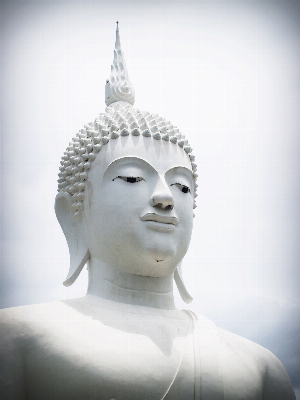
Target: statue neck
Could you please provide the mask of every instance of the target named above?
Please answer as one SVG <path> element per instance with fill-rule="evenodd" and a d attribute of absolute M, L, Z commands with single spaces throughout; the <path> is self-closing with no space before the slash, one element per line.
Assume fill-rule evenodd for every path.
<path fill-rule="evenodd" d="M 87 294 L 97 296 L 109 300 L 121 303 L 151 307 L 161 309 L 175 309 L 173 293 L 173 274 L 165 277 L 159 278 L 130 274 L 126 273 L 95 258 L 91 257 L 88 263 L 89 279 L 88 291 Z"/>

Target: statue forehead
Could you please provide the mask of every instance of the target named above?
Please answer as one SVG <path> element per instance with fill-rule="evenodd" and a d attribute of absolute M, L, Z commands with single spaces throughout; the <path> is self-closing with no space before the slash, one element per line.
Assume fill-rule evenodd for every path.
<path fill-rule="evenodd" d="M 132 161 L 132 165 L 137 165 L 141 159 L 140 165 L 144 161 L 160 174 L 163 174 L 169 170 L 176 167 L 181 167 L 193 173 L 190 160 L 185 151 L 180 147 L 169 142 L 156 140 L 152 138 L 128 136 L 126 137 L 119 137 L 118 139 L 107 144 L 98 155 L 89 174 L 91 178 L 95 174 L 99 174 L 99 167 L 103 174 L 114 161 L 120 161 L 119 166 L 122 160 L 126 160 L 126 165 L 129 165 Z"/>

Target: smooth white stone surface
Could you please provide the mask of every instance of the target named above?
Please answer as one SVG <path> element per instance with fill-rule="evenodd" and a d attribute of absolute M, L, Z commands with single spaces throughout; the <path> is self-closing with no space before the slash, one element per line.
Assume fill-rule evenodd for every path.
<path fill-rule="evenodd" d="M 153 308 L 118 303 L 92 296 L 84 298 L 1 310 L 1 368 L 5 367 L 1 374 L 1 399 L 86 399 L 90 398 L 101 399 L 162 399 L 166 393 L 165 399 L 194 399 L 194 385 L 196 384 L 204 399 L 256 400 L 261 399 L 284 400 L 294 399 L 291 385 L 282 365 L 270 352 L 247 340 L 215 327 L 210 321 L 198 316 L 198 334 L 201 354 L 198 373 L 195 378 L 195 358 L 199 353 L 199 347 L 195 350 L 194 326 L 189 315 L 177 310 L 162 310 Z M 174 379 L 172 386 L 167 390 Z"/>

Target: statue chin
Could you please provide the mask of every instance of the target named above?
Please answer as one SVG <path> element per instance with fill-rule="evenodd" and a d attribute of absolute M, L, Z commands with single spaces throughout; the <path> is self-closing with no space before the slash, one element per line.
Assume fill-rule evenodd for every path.
<path fill-rule="evenodd" d="M 70 253 L 70 270 L 64 283 L 67 287 L 73 283 L 86 263 L 88 263 L 89 283 L 87 295 L 81 298 L 0 310 L 0 400 L 66 400 L 101 399 L 120 400 L 161 399 L 180 400 L 295 400 L 293 389 L 284 367 L 272 353 L 258 345 L 217 327 L 212 321 L 191 311 L 175 309 L 173 293 L 173 277 L 184 301 L 188 302 L 192 300 L 183 282 L 180 263 L 187 251 L 191 237 L 197 184 L 196 166 L 190 145 L 176 127 L 159 116 L 133 109 L 134 91 L 128 76 L 117 29 L 115 52 L 111 75 L 106 87 L 106 112 L 79 132 L 67 148 L 62 158 L 58 182 L 58 193 L 55 204 L 56 215 L 66 238 Z M 123 82 L 119 89 L 118 82 Z"/>
<path fill-rule="evenodd" d="M 177 266 L 181 261 L 181 254 L 176 253 L 175 249 L 170 246 L 170 247 L 162 249 L 157 248 L 143 249 L 142 255 L 140 249 L 136 246 L 132 246 L 129 255 L 125 250 L 120 258 L 116 253 L 115 255 L 104 252 L 95 253 L 90 250 L 90 264 L 92 259 L 97 260 L 98 264 L 103 263 L 112 266 L 121 272 L 147 277 L 154 277 L 159 278 L 169 276 L 173 274 Z M 119 247 L 122 248 L 128 249 L 126 241 L 124 246 Z"/>
<path fill-rule="evenodd" d="M 149 277 L 160 278 L 172 275 L 176 269 L 176 265 L 174 265 L 174 260 L 172 259 L 169 261 L 167 257 L 163 258 L 165 256 L 161 255 L 154 254 L 156 255 L 151 254 L 148 258 L 144 257 L 143 259 L 139 259 L 139 265 L 133 264 L 117 263 L 109 264 L 107 265 L 112 265 L 116 268 L 121 272 L 128 274 L 136 275 L 145 277 Z"/>

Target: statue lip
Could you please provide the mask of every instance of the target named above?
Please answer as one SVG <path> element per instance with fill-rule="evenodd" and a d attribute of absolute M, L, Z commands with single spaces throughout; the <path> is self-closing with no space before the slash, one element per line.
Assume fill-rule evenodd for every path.
<path fill-rule="evenodd" d="M 141 217 L 139 218 L 143 221 L 152 221 L 171 225 L 178 226 L 179 222 L 177 218 L 174 216 L 165 216 L 154 213 L 147 213 Z"/>

